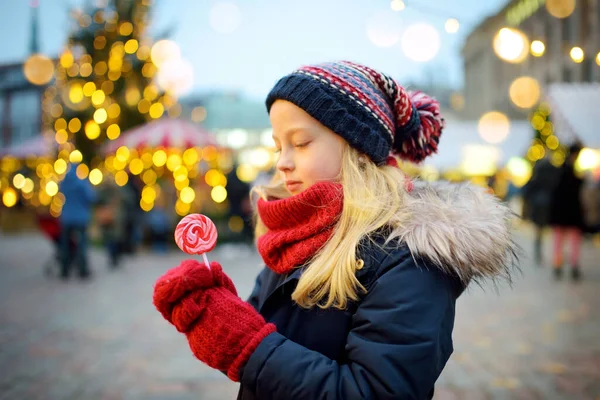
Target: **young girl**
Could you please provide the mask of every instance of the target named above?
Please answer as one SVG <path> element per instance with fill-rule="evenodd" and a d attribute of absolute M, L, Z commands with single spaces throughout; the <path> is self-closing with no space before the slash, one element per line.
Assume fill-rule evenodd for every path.
<path fill-rule="evenodd" d="M 160 278 L 155 285 L 154 303 L 163 316 L 185 335 L 196 358 L 226 373 L 232 380 L 241 382 L 240 399 L 431 399 L 435 382 L 453 351 L 452 338 L 456 300 L 471 280 L 508 277 L 513 254 L 509 228 L 510 211 L 481 189 L 466 185 L 412 184 L 397 167 L 392 154 L 417 163 L 435 151 L 444 124 L 436 101 L 422 93 L 409 93 L 388 76 L 364 66 L 344 61 L 300 68 L 277 83 L 266 99 L 275 143 L 280 154 L 274 184 L 258 188 L 257 247 L 266 264 L 247 303 L 238 298 L 235 287 L 216 261 L 210 267 L 189 259 Z"/>

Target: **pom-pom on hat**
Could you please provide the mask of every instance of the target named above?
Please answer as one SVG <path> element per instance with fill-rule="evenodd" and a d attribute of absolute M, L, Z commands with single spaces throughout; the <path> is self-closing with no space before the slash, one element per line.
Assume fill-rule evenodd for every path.
<path fill-rule="evenodd" d="M 444 126 L 444 120 L 441 116 L 439 102 L 423 93 L 407 91 L 389 76 L 365 66 L 347 61 L 340 61 L 302 67 L 280 79 L 267 96 L 266 104 L 268 112 L 276 100 L 280 99 L 289 101 L 301 108 L 325 126 L 344 138 L 353 147 L 367 155 L 378 165 L 384 165 L 389 155 L 396 155 L 404 160 L 419 162 L 437 151 L 440 136 Z"/>

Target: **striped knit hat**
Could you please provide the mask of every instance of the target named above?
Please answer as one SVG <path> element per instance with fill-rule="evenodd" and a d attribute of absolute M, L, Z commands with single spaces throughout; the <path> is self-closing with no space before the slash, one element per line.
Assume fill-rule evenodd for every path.
<path fill-rule="evenodd" d="M 397 155 L 402 159 L 414 162 L 419 162 L 429 155 L 436 152 L 444 121 L 440 114 L 439 102 L 421 92 L 409 92 L 388 76 L 365 66 L 347 61 L 340 61 L 310 66 L 304 66 L 279 80 L 267 97 L 266 104 L 268 112 L 277 99 L 287 100 L 301 108 L 325 126 L 344 138 L 353 147 L 367 155 L 378 165 L 386 164 L 389 155 Z"/>

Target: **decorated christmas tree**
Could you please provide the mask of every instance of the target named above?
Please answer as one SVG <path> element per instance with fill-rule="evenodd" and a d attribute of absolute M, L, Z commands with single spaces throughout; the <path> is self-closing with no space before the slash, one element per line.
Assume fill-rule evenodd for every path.
<path fill-rule="evenodd" d="M 546 103 L 542 102 L 533 112 L 530 119 L 534 132 L 533 141 L 527 153 L 527 158 L 530 162 L 534 163 L 543 158 L 550 153 L 550 160 L 555 165 L 561 165 L 564 161 L 566 152 L 564 145 L 561 144 L 555 133 L 554 126 L 552 122 L 550 106 Z"/>
<path fill-rule="evenodd" d="M 157 69 L 150 56 L 152 44 L 147 34 L 150 16 L 151 0 L 96 0 L 94 4 L 72 11 L 73 27 L 66 46 L 57 63 L 55 84 L 46 91 L 44 103 L 46 127 L 54 131 L 58 145 L 66 145 L 81 152 L 84 163 L 91 168 L 103 162 L 99 152 L 102 145 L 119 137 L 121 133 L 152 118 L 159 118 L 165 110 L 174 105 L 177 100 L 167 95 L 163 95 L 152 81 Z"/>

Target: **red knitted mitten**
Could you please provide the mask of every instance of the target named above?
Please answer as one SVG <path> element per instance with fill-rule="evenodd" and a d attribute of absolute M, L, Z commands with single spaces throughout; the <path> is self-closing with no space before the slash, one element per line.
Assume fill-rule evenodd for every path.
<path fill-rule="evenodd" d="M 222 271 L 222 267 L 217 262 L 212 262 L 210 271 L 204 264 L 191 260 L 186 260 L 179 266 L 169 271 L 157 280 L 154 291 L 154 303 L 165 319 L 172 323 L 178 330 L 186 335 L 191 349 L 197 358 L 211 367 L 227 372 L 228 377 L 234 381 L 239 382 L 239 373 L 256 348 L 265 337 L 276 330 L 275 325 L 266 323 L 263 317 L 249 304 L 240 299 L 230 278 Z"/>

